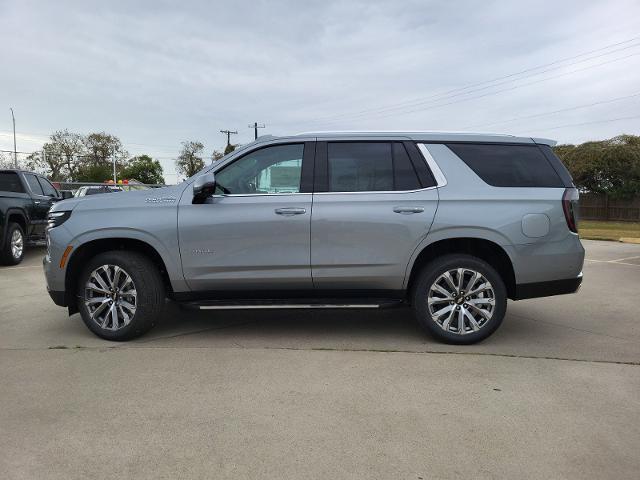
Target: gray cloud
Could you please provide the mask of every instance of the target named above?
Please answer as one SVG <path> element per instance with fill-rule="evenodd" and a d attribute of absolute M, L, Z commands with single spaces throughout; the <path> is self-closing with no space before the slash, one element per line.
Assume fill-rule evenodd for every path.
<path fill-rule="evenodd" d="M 181 140 L 198 139 L 206 143 L 208 151 L 225 146 L 220 128 L 238 129 L 237 143 L 253 138 L 247 124 L 256 120 L 268 125 L 261 133 L 285 134 L 318 129 L 458 129 L 526 116 L 530 118 L 477 129 L 544 136 L 575 142 L 639 131 L 640 119 L 603 123 L 589 123 L 640 114 L 640 97 L 543 116 L 535 115 L 640 92 L 640 39 L 620 46 L 631 48 L 573 65 L 559 64 L 547 73 L 435 102 L 429 97 L 640 36 L 640 5 L 637 1 L 445 2 L 412 1 L 304 2 L 38 2 L 17 0 L 0 2 L 3 71 L 0 77 L 0 102 L 7 110 L 0 120 L 0 147 L 11 149 L 9 105 L 16 110 L 20 150 L 34 150 L 53 129 L 66 128 L 82 132 L 105 130 L 120 136 L 131 153 L 149 153 L 161 158 L 166 170 L 170 172 Z M 406 103 L 407 108 L 379 111 L 383 107 Z M 599 66 L 594 65 L 626 56 L 630 57 Z M 551 129 L 578 123 L 587 125 Z M 418 106 L 409 102 L 426 98 Z"/>

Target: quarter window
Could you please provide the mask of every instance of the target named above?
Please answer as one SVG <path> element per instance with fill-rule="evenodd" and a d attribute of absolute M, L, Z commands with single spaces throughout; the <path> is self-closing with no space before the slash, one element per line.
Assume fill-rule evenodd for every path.
<path fill-rule="evenodd" d="M 216 173 L 216 194 L 262 194 L 285 193 L 299 193 L 304 149 L 304 144 L 288 144 L 268 147 L 252 152 L 240 158 Z"/>
<path fill-rule="evenodd" d="M 487 184 L 498 187 L 564 187 L 564 184 L 541 150 L 536 145 L 478 144 L 448 144 L 447 146 L 475 172 Z"/>

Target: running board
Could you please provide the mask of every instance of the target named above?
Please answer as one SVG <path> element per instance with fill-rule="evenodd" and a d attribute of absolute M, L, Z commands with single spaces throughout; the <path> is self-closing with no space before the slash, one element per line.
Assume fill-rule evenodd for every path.
<path fill-rule="evenodd" d="M 226 300 L 216 300 L 193 302 L 185 302 L 181 304 L 188 308 L 203 310 L 239 310 L 262 309 L 376 309 L 394 307 L 399 306 L 403 304 L 402 300 L 394 299 L 383 299 L 377 298 L 363 299 L 266 299 Z"/>

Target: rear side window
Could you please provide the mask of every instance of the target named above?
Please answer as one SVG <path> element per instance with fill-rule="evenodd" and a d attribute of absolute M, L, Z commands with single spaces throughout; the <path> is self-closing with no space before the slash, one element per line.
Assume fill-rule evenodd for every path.
<path fill-rule="evenodd" d="M 388 191 L 393 190 L 393 169 L 391 149 L 391 143 L 372 143 L 361 142 L 357 143 L 328 143 L 328 169 L 329 191 L 336 192 L 379 191 Z"/>
<path fill-rule="evenodd" d="M 0 172 L 0 191 L 19 193 L 24 193 L 24 189 L 19 178 L 17 173 L 13 172 Z"/>
<path fill-rule="evenodd" d="M 475 172 L 487 184 L 498 187 L 564 187 L 564 183 L 537 145 L 477 144 L 448 144 L 447 146 Z"/>
<path fill-rule="evenodd" d="M 327 145 L 328 191 L 333 192 L 399 191 L 413 190 L 422 188 L 420 182 L 406 149 L 401 143 L 381 142 L 334 142 Z"/>
<path fill-rule="evenodd" d="M 31 174 L 24 174 L 30 189 L 34 194 L 39 195 L 44 195 L 44 193 L 40 184 L 36 176 Z"/>

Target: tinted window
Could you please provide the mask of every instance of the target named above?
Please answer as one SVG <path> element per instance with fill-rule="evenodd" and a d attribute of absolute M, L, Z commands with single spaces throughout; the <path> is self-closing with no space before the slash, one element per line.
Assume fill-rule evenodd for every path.
<path fill-rule="evenodd" d="M 44 195 L 44 193 L 36 176 L 31 174 L 25 174 L 25 177 L 30 189 L 31 190 L 33 194 L 40 195 Z"/>
<path fill-rule="evenodd" d="M 17 173 L 13 172 L 0 172 L 0 191 L 4 191 L 18 193 L 25 193 L 21 183 Z"/>
<path fill-rule="evenodd" d="M 390 143 L 372 143 L 361 142 L 357 143 L 328 143 L 328 185 L 329 191 L 338 192 L 369 191 L 388 191 L 393 190 L 393 164 Z"/>
<path fill-rule="evenodd" d="M 300 193 L 300 183 L 302 171 L 304 144 L 289 144 L 268 147 L 247 154 L 215 174 L 216 180 L 216 194 L 260 194 L 283 193 Z"/>
<path fill-rule="evenodd" d="M 514 145 L 466 144 L 448 144 L 447 146 L 460 158 L 483 180 L 490 185 L 500 187 L 564 187 L 563 183 L 556 172 L 538 146 Z"/>
<path fill-rule="evenodd" d="M 394 183 L 395 190 L 415 190 L 421 188 L 420 182 L 405 147 L 400 143 L 393 143 L 393 150 Z"/>
<path fill-rule="evenodd" d="M 54 197 L 58 197 L 58 193 L 57 191 L 50 182 L 45 179 L 41 177 L 38 178 L 45 195 Z"/>

